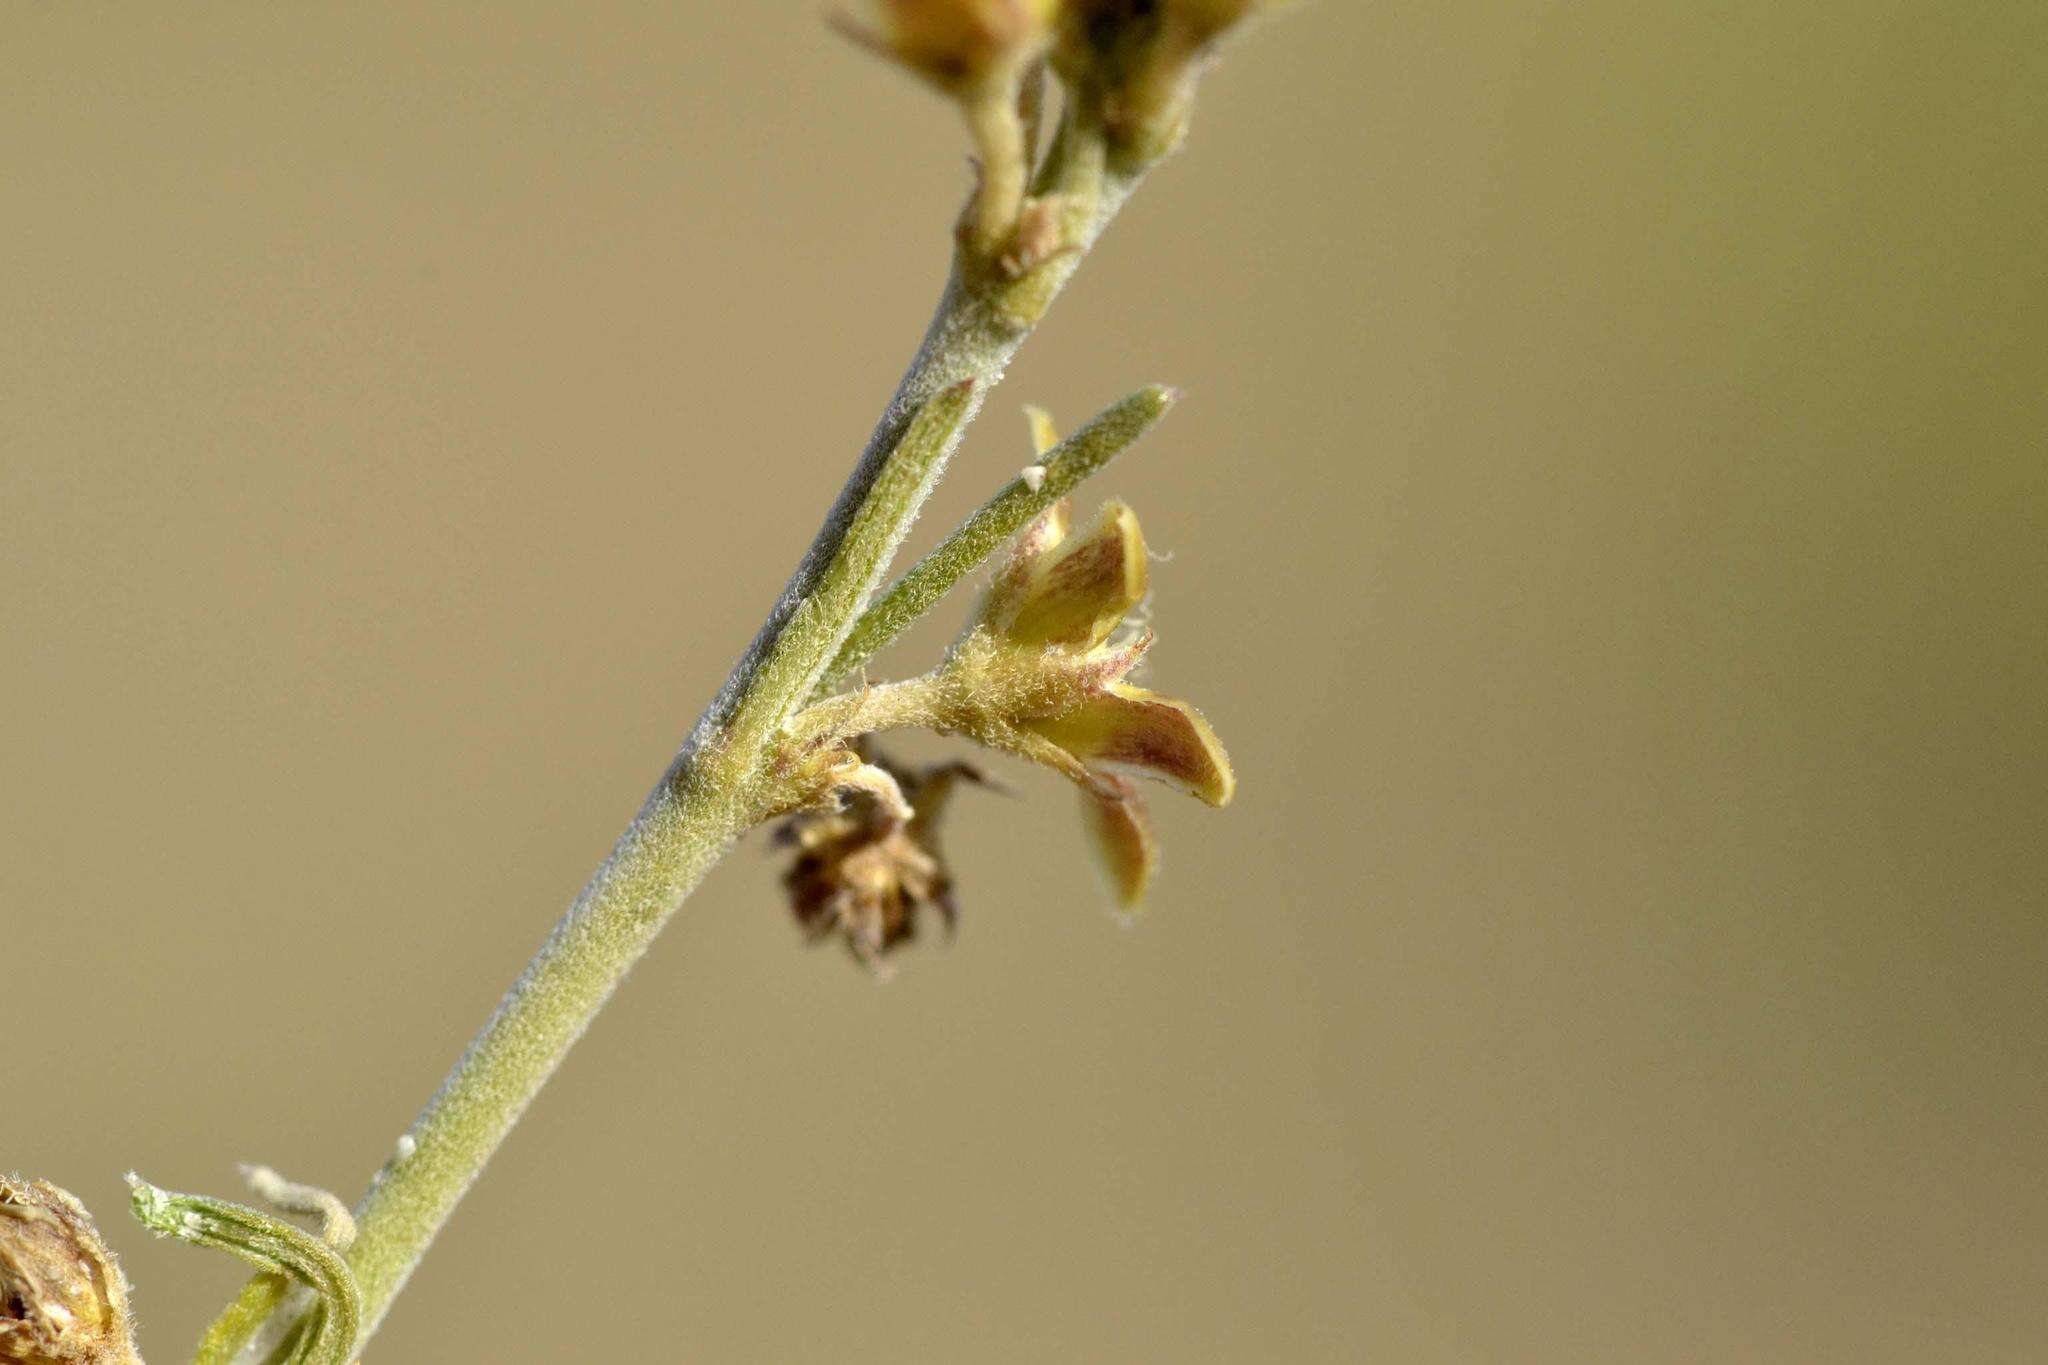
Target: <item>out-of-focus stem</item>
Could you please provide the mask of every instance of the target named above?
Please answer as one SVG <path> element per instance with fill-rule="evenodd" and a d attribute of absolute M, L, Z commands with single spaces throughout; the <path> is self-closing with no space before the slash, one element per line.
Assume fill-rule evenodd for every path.
<path fill-rule="evenodd" d="M 1029 173 L 1026 130 L 1019 112 L 1012 81 L 965 102 L 964 111 L 980 164 L 980 182 L 973 204 L 969 234 L 972 247 L 983 256 L 999 255 L 1019 218 Z"/>

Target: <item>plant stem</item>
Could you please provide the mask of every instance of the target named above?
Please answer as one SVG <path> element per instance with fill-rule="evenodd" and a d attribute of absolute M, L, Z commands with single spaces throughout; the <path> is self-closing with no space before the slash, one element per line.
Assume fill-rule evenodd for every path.
<path fill-rule="evenodd" d="M 991 256 L 1000 252 L 1017 220 L 1030 171 L 1025 126 L 1019 115 L 1017 81 L 1014 75 L 965 103 L 966 120 L 980 160 L 980 184 L 970 209 L 972 217 L 970 228 L 976 249 Z"/>
<path fill-rule="evenodd" d="M 759 633 L 613 850 L 422 1112 L 358 1209 L 359 1235 L 347 1258 L 361 1291 L 363 1324 L 358 1346 L 368 1339 L 453 1209 L 565 1054 L 704 874 L 762 813 L 757 799 L 769 753 L 784 721 L 809 698 L 874 589 L 967 422 L 1139 178 L 1135 171 L 1109 172 L 1101 124 L 1082 107 L 1065 119 L 1036 186 L 1062 213 L 1063 249 L 1019 275 L 964 245 L 925 339 L 816 537 Z M 290 1335 L 294 1313 L 274 1314 L 244 1353 L 262 1360 Z"/>

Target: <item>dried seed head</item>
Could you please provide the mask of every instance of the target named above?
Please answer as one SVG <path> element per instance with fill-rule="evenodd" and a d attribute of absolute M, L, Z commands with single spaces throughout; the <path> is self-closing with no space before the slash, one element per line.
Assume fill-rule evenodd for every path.
<path fill-rule="evenodd" d="M 133 1329 L 126 1282 L 83 1206 L 70 1194 L 47 1182 L 0 1176 L 0 1363 L 7 1365 L 141 1365 L 132 1340 Z"/>
<path fill-rule="evenodd" d="M 777 842 L 796 847 L 797 856 L 783 878 L 798 922 L 814 942 L 838 934 L 857 958 L 872 966 L 887 952 L 915 938 L 923 910 L 935 910 L 950 933 L 958 920 L 951 879 L 936 838 L 936 826 L 951 791 L 959 780 L 981 781 L 978 771 L 960 763 L 920 769 L 906 769 L 863 753 L 869 764 L 890 776 L 909 808 L 909 817 L 871 791 L 851 788 L 843 809 L 798 812 L 777 829 Z"/>

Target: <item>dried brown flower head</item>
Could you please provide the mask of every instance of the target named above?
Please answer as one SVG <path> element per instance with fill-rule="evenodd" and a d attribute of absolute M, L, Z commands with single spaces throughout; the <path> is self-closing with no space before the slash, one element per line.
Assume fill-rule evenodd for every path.
<path fill-rule="evenodd" d="M 777 829 L 776 840 L 798 851 L 783 880 L 799 923 L 814 942 L 838 934 L 858 959 L 873 967 L 885 953 L 915 938 L 923 910 L 935 910 L 950 933 L 958 922 L 951 878 L 936 840 L 936 826 L 952 789 L 960 780 L 983 782 L 979 770 L 960 762 L 921 768 L 902 768 L 860 746 L 861 758 L 893 777 L 912 813 L 908 819 L 872 791 L 852 790 L 841 808 L 798 812 Z"/>
<path fill-rule="evenodd" d="M 7 1365 L 140 1365 L 133 1343 L 126 1282 L 80 1201 L 49 1182 L 0 1176 L 0 1363 Z"/>

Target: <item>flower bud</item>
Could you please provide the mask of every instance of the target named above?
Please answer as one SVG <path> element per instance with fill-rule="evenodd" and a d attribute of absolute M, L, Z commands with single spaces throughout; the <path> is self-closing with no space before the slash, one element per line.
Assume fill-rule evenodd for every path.
<path fill-rule="evenodd" d="M 80 1201 L 51 1183 L 0 1176 L 0 1361 L 7 1365 L 141 1365 L 133 1344 L 127 1284 Z"/>
<path fill-rule="evenodd" d="M 1122 151 L 1144 163 L 1171 151 L 1183 135 L 1197 80 L 1219 40 L 1256 11 L 1272 7 L 1274 0 L 1070 0 L 1055 60 L 1064 75 L 1097 102 L 1105 124 Z"/>
<path fill-rule="evenodd" d="M 960 243 L 977 261 L 999 265 L 1011 277 L 1022 274 L 1058 246 L 1056 224 L 1044 208 L 1027 215 L 1026 191 L 1033 154 L 1042 67 L 1038 65 L 1049 43 L 1059 0 L 868 0 L 864 19 L 835 15 L 835 25 L 856 42 L 925 79 L 959 105 L 975 145 L 978 185 L 959 226 Z"/>
<path fill-rule="evenodd" d="M 963 96 L 1006 78 L 1043 50 L 1055 8 L 1054 0 L 870 0 L 866 20 L 839 17 L 839 26 L 857 41 L 905 67 L 952 95 Z"/>

